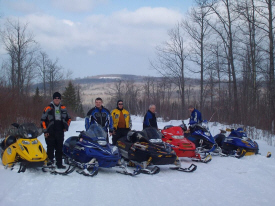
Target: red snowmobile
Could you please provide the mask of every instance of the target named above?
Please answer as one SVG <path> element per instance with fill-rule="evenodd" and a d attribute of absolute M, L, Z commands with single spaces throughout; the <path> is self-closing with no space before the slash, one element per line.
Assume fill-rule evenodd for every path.
<path fill-rule="evenodd" d="M 195 161 L 206 163 L 211 162 L 212 158 L 210 154 L 202 158 L 200 154 L 196 152 L 196 148 L 195 144 L 191 141 L 184 137 L 184 130 L 185 129 L 180 126 L 166 125 L 161 132 L 163 135 L 162 140 L 165 142 L 170 144 L 176 153 L 178 157 L 188 157 Z"/>

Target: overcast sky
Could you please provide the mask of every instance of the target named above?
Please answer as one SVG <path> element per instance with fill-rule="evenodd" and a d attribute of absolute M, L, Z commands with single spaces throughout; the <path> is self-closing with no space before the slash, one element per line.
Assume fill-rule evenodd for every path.
<path fill-rule="evenodd" d="M 177 23 L 181 21 L 188 9 L 194 4 L 193 0 L 0 0 L 0 6 L 1 26 L 6 18 L 16 18 L 22 23 L 29 23 L 28 30 L 33 33 L 42 50 L 46 52 L 52 60 L 59 59 L 59 64 L 65 68 L 73 71 L 73 78 L 98 75 L 103 74 L 128 74 L 158 76 L 157 72 L 150 69 L 149 59 L 154 59 L 155 55 L 155 47 L 168 39 L 167 31 L 173 28 Z M 0 58 L 3 58 L 3 45 L 0 43 Z"/>

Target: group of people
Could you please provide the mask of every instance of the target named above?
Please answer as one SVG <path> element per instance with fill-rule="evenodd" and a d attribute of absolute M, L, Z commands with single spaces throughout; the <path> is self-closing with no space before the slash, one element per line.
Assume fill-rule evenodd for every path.
<path fill-rule="evenodd" d="M 55 157 L 57 168 L 62 169 L 66 168 L 62 163 L 62 151 L 64 139 L 64 132 L 68 131 L 71 122 L 71 118 L 65 106 L 61 104 L 61 95 L 58 91 L 53 94 L 53 100 L 44 110 L 41 119 L 41 126 L 42 126 L 47 146 L 47 153 L 49 160 L 48 165 L 52 165 Z M 95 107 L 89 110 L 85 119 L 85 129 L 88 130 L 91 124 L 97 124 L 102 126 L 106 133 L 112 136 L 112 144 L 115 145 L 117 141 L 120 137 L 126 136 L 131 129 L 132 125 L 130 114 L 124 107 L 122 99 L 117 101 L 117 107 L 110 112 L 108 109 L 103 106 L 103 100 L 99 97 L 95 99 Z M 152 127 L 158 129 L 157 121 L 156 116 L 156 106 L 152 104 L 149 107 L 149 108 L 144 117 L 143 124 L 143 130 L 147 127 Z M 189 111 L 191 112 L 190 121 L 194 121 L 198 123 L 202 122 L 201 117 L 201 113 L 192 106 L 189 106 Z M 109 139 L 107 134 L 107 140 Z"/>

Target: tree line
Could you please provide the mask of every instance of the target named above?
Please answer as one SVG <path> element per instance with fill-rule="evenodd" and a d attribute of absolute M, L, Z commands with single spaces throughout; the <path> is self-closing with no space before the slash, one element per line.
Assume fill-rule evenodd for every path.
<path fill-rule="evenodd" d="M 146 78 L 143 86 L 139 86 L 133 82 L 118 81 L 114 86 L 113 99 L 124 98 L 128 107 L 133 113 L 140 114 L 145 112 L 149 104 L 153 103 L 157 105 L 160 116 L 166 119 L 174 118 L 183 119 L 188 117 L 187 108 L 190 103 L 201 111 L 205 119 L 231 124 L 235 123 L 245 125 L 253 126 L 270 131 L 274 134 L 275 102 L 274 59 L 274 10 L 275 0 L 194 0 L 195 6 L 190 9 L 183 20 L 175 23 L 175 27 L 168 32 L 168 38 L 166 42 L 159 44 L 156 48 L 156 58 L 149 61 L 150 65 L 163 76 L 162 80 L 156 81 L 150 77 Z M 199 89 L 187 82 L 186 76 L 191 75 L 200 79 Z M 177 95 L 173 97 L 175 91 Z"/>
<path fill-rule="evenodd" d="M 275 103 L 274 56 L 274 0 L 194 0 L 195 6 L 190 9 L 183 20 L 179 22 L 175 22 L 175 26 L 168 33 L 167 41 L 156 46 L 156 58 L 150 60 L 150 66 L 161 74 L 162 78 L 147 77 L 142 84 L 138 84 L 133 81 L 118 80 L 114 85 L 109 104 L 111 109 L 118 99 L 123 99 L 126 107 L 133 114 L 143 115 L 148 108 L 149 104 L 156 104 L 159 116 L 165 119 L 184 119 L 188 117 L 187 107 L 191 104 L 201 111 L 205 119 L 230 124 L 234 123 L 258 127 L 274 133 Z M 2 99 L 9 100 L 1 103 L 1 115 L 6 114 L 1 117 L 1 126 L 5 124 L 4 119 L 12 118 L 18 121 L 29 108 L 31 101 L 29 97 L 32 83 L 34 79 L 38 79 L 42 83 L 41 92 L 37 91 L 42 98 L 42 104 L 32 104 L 31 110 L 40 116 L 42 108 L 49 99 L 51 95 L 69 75 L 63 76 L 63 69 L 58 63 L 58 59 L 53 60 L 44 52 L 39 47 L 32 34 L 27 32 L 27 24 L 23 25 L 18 22 L 7 21 L 1 32 L 2 44 L 7 52 L 7 59 L 2 63 L 0 85 L 1 89 L 0 94 Z M 70 106 L 75 113 L 83 112 L 79 92 L 81 88 L 74 86 L 74 92 L 68 82 L 68 88 L 71 92 L 69 96 L 77 101 Z M 191 76 L 199 78 L 199 88 L 195 87 L 187 78 Z M 69 98 L 67 103 L 71 105 Z"/>
<path fill-rule="evenodd" d="M 5 49 L 6 53 L 5 57 L 1 65 L 0 92 L 0 112 L 1 116 L 0 121 L 0 133 L 3 134 L 7 129 L 11 123 L 16 122 L 21 123 L 26 122 L 34 122 L 38 126 L 40 122 L 41 115 L 44 107 L 51 101 L 51 97 L 54 92 L 59 90 L 62 85 L 66 84 L 71 72 L 69 70 L 66 77 L 64 74 L 64 68 L 58 64 L 58 57 L 54 60 L 49 58 L 48 54 L 41 49 L 33 34 L 28 31 L 28 24 L 23 24 L 18 21 L 7 20 L 5 24 L 1 29 L 1 45 Z M 62 102 L 66 103 L 73 117 L 79 115 L 83 116 L 83 110 L 80 95 L 80 87 L 72 84 L 72 82 L 68 82 L 68 87 L 65 88 Z M 33 88 L 33 84 L 39 82 L 41 82 L 40 90 L 37 85 L 35 95 L 32 94 Z"/>

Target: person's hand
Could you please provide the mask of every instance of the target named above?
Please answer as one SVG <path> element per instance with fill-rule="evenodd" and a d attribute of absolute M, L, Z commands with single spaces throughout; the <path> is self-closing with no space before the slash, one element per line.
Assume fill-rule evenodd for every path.
<path fill-rule="evenodd" d="M 62 130 L 65 132 L 68 130 L 64 129 Z"/>
<path fill-rule="evenodd" d="M 109 136 L 112 136 L 113 133 L 111 132 L 109 132 Z"/>
<path fill-rule="evenodd" d="M 49 133 L 44 133 L 44 137 L 47 138 L 49 135 Z"/>

